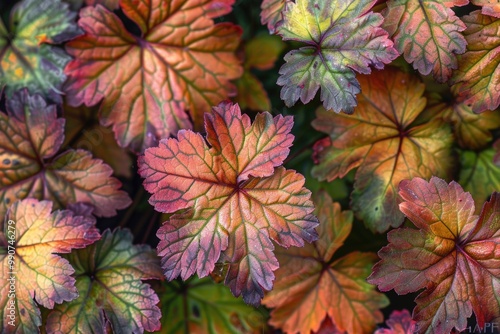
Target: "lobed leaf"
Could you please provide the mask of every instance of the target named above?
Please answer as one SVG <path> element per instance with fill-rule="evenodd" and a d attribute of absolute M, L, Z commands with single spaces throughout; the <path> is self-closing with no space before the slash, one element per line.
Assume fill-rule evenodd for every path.
<path fill-rule="evenodd" d="M 495 153 L 493 149 L 489 148 L 478 152 L 465 150 L 459 150 L 461 166 L 458 180 L 465 190 L 470 192 L 476 203 L 480 203 L 486 201 L 492 193 L 500 189 L 500 167 L 494 164 L 493 158 Z"/>
<path fill-rule="evenodd" d="M 283 18 L 276 30 L 284 40 L 293 40 L 307 45 L 285 54 L 285 63 L 279 71 L 281 75 L 277 83 L 282 86 L 281 97 L 290 108 L 299 98 L 304 103 L 310 102 L 321 86 L 321 99 L 325 108 L 340 112 L 352 113 L 357 103 L 356 96 L 360 91 L 359 84 L 355 77 L 354 71 L 369 75 L 371 66 L 379 69 L 396 58 L 398 54 L 386 32 L 379 27 L 383 20 L 381 15 L 369 11 L 376 1 L 372 0 L 351 1 L 347 0 L 317 0 L 313 1 L 299 0 L 295 2 L 286 2 Z"/>
<path fill-rule="evenodd" d="M 0 217 L 4 216 L 8 207 L 17 200 L 29 197 L 52 200 L 56 208 L 61 208 L 71 203 L 82 202 L 94 205 L 96 215 L 106 217 L 115 215 L 117 209 L 122 209 L 128 206 L 131 200 L 124 191 L 118 190 L 121 184 L 117 179 L 111 177 L 112 169 L 100 160 L 93 159 L 88 151 L 80 150 L 68 150 L 57 155 L 64 138 L 64 119 L 58 118 L 55 105 L 48 105 L 39 95 L 29 96 L 25 90 L 16 94 L 7 101 L 7 115 L 0 113 L 0 190 Z"/>
<path fill-rule="evenodd" d="M 438 119 L 433 119 L 418 125 L 413 123 L 425 108 L 426 100 L 423 96 L 424 85 L 412 76 L 393 69 L 389 69 L 367 76 L 360 76 L 361 90 L 357 112 L 353 115 L 335 114 L 320 108 L 317 112 L 317 117 L 312 124 L 314 128 L 331 136 L 318 142 L 314 148 L 319 164 L 312 169 L 312 175 L 321 180 L 332 180 L 343 177 L 354 168 L 358 168 L 355 176 L 354 189 L 351 196 L 351 206 L 356 215 L 373 231 L 384 232 L 390 228 L 399 226 L 403 221 L 403 216 L 398 209 L 398 201 L 397 188 L 401 180 L 410 179 L 416 176 L 427 177 L 436 174 L 446 176 L 451 166 L 450 146 L 452 139 L 449 129 Z"/>
<path fill-rule="evenodd" d="M 201 127 L 201 117 L 211 106 L 226 98 L 235 91 L 229 80 L 238 78 L 242 71 L 234 52 L 239 44 L 240 28 L 229 23 L 214 24 L 212 19 L 229 12 L 234 0 L 182 0 L 174 2 L 155 0 L 123 0 L 119 3 L 125 15 L 139 27 L 141 34 L 137 36 L 129 33 L 116 15 L 100 5 L 81 9 L 79 24 L 86 34 L 66 44 L 67 52 L 75 58 L 66 68 L 68 78 L 65 87 L 69 104 L 75 106 L 84 103 L 89 107 L 101 102 L 101 123 L 105 126 L 112 125 L 119 145 L 138 152 L 157 144 L 158 140 L 175 134 L 179 129 L 191 128 L 190 116 L 196 127 Z M 189 109 L 189 115 L 184 111 Z"/>
<path fill-rule="evenodd" d="M 262 25 L 267 25 L 268 30 L 271 34 L 275 33 L 276 26 L 278 22 L 282 19 L 282 12 L 285 7 L 286 2 L 291 0 L 263 0 L 261 4 L 261 12 L 260 16 Z"/>
<path fill-rule="evenodd" d="M 68 210 L 51 212 L 52 208 L 52 202 L 32 199 L 24 199 L 13 204 L 0 224 L 0 278 L 4 283 L 0 289 L 0 327 L 3 333 L 38 333 L 41 322 L 40 312 L 37 303 L 47 308 L 51 309 L 57 304 L 75 299 L 78 295 L 75 285 L 75 279 L 71 276 L 75 271 L 68 261 L 54 253 L 69 253 L 72 249 L 85 247 L 100 238 L 98 231 L 95 227 L 95 219 L 84 216 L 78 216 Z"/>
<path fill-rule="evenodd" d="M 315 199 L 317 215 L 320 221 L 318 229 L 319 239 L 312 244 L 299 248 L 281 249 L 277 250 L 280 267 L 276 272 L 276 284 L 263 300 L 264 305 L 273 309 L 269 323 L 287 333 L 308 333 L 322 331 L 327 327 L 341 333 L 373 333 L 376 323 L 381 322 L 383 317 L 379 309 L 387 305 L 389 301 L 384 295 L 374 291 L 374 287 L 365 282 L 376 259 L 375 253 L 353 252 L 339 259 L 333 259 L 334 252 L 341 246 L 351 231 L 353 216 L 351 211 L 341 211 L 340 205 L 333 202 L 326 192 L 321 192 Z M 326 319 L 331 319 L 331 326 L 325 323 Z"/>
<path fill-rule="evenodd" d="M 49 314 L 46 326 L 47 333 L 106 333 L 106 321 L 110 324 L 112 331 L 118 333 L 140 333 L 159 330 L 161 313 L 156 305 L 159 301 L 158 297 L 148 284 L 144 284 L 140 280 L 153 279 L 159 279 L 162 275 L 156 254 L 146 245 L 132 245 L 133 235 L 127 230 L 116 229 L 115 231 L 106 230 L 99 241 L 84 249 L 73 252 L 65 257 L 75 267 L 76 285 L 79 296 L 72 301 L 58 306 Z"/>
<path fill-rule="evenodd" d="M 242 115 L 239 106 L 228 103 L 222 103 L 213 109 L 213 113 L 205 115 L 206 140 L 199 134 L 183 130 L 178 132 L 177 139 L 163 139 L 158 147 L 150 148 L 139 159 L 139 172 L 144 179 L 144 189 L 153 194 L 149 201 L 159 212 L 176 213 L 160 228 L 157 234 L 160 239 L 157 252 L 162 258 L 162 265 L 166 278 L 171 280 L 179 276 L 185 280 L 196 272 L 201 278 L 213 271 L 217 261 L 228 267 L 226 281 L 235 296 L 242 294 L 247 303 L 258 304 L 263 295 L 263 290 L 271 289 L 277 262 L 273 252 L 272 240 L 283 246 L 302 246 L 305 241 L 312 242 L 316 237 L 316 218 L 312 215 L 313 207 L 308 190 L 303 187 L 304 181 L 303 176 L 280 166 L 288 154 L 294 137 L 289 133 L 293 124 L 291 117 L 276 116 L 274 120 L 268 112 L 258 114 L 252 125 L 248 115 Z"/>
<path fill-rule="evenodd" d="M 194 277 L 184 282 L 176 280 L 162 284 L 159 289 L 160 305 L 163 315 L 162 322 L 162 328 L 166 334 L 202 333 L 213 334 L 226 333 L 231 334 L 250 333 L 261 334 L 266 327 L 265 317 L 262 312 L 244 303 L 241 298 L 235 298 L 227 288 L 220 284 L 216 284 L 209 278 L 199 279 Z"/>
<path fill-rule="evenodd" d="M 500 315 L 499 291 L 500 277 L 500 195 L 494 192 L 489 202 L 486 202 L 479 216 L 474 215 L 475 208 L 472 196 L 466 192 L 454 181 L 448 184 L 442 179 L 432 177 L 430 182 L 417 178 L 401 181 L 400 194 L 403 200 L 399 208 L 414 224 L 418 229 L 402 228 L 388 232 L 389 245 L 379 250 L 379 256 L 382 260 L 374 266 L 372 275 L 367 280 L 377 285 L 382 292 L 394 289 L 399 295 L 424 289 L 416 298 L 417 305 L 413 312 L 413 317 L 422 333 L 448 333 L 454 328 L 461 332 L 467 325 L 467 319 L 474 311 L 479 327 L 484 328 L 485 322 L 497 319 Z"/>
<path fill-rule="evenodd" d="M 500 104 L 500 87 L 498 83 L 500 80 L 500 36 L 498 32 L 500 28 L 500 19 L 483 15 L 479 11 L 475 11 L 461 18 L 468 28 L 463 32 L 467 43 L 467 52 L 458 58 L 458 67 L 449 83 L 457 85 L 458 91 L 465 103 L 471 107 L 474 112 L 478 113 L 487 110 L 495 110 Z"/>
<path fill-rule="evenodd" d="M 8 97 L 12 97 L 14 92 L 22 88 L 27 88 L 31 94 L 39 94 L 60 102 L 60 88 L 66 77 L 63 71 L 70 58 L 67 54 L 51 45 L 60 43 L 75 37 L 78 33 L 77 28 L 74 22 L 75 14 L 68 10 L 68 5 L 58 0 L 22 0 L 11 11 L 9 26 L 4 25 L 0 17 L 0 91 L 5 87 L 5 92 Z"/>
<path fill-rule="evenodd" d="M 405 60 L 421 73 L 425 75 L 432 73 L 437 82 L 445 82 L 452 76 L 452 71 L 458 67 L 456 55 L 465 53 L 467 43 L 461 32 L 467 28 L 449 7 L 455 4 L 435 0 L 416 1 L 412 0 L 388 0 L 387 8 L 383 13 L 385 20 L 383 26 L 393 38 L 397 50 L 404 55 Z"/>

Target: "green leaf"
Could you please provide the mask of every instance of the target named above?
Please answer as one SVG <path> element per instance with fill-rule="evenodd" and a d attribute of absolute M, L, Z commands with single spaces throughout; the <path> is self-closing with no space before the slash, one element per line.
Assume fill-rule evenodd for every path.
<path fill-rule="evenodd" d="M 353 1 L 349 0 L 299 0 L 286 3 L 282 21 L 277 25 L 277 32 L 286 40 L 298 41 L 308 45 L 299 49 L 290 51 L 285 57 L 286 62 L 280 69 L 280 76 L 277 83 L 282 86 L 281 97 L 290 108 L 299 98 L 304 103 L 311 101 L 321 86 L 321 100 L 327 110 L 332 109 L 336 112 L 352 113 L 357 103 L 356 96 L 360 91 L 359 84 L 355 77 L 355 71 L 368 75 L 371 71 L 370 66 L 380 69 L 397 57 L 397 52 L 385 31 L 379 27 L 383 20 L 382 15 L 369 11 L 376 1 L 370 0 Z"/>
<path fill-rule="evenodd" d="M 73 22 L 76 15 L 68 10 L 68 5 L 58 0 L 24 0 L 17 4 L 11 12 L 9 29 L 6 29 L 0 17 L 0 89 L 6 86 L 6 94 L 10 97 L 15 91 L 25 87 L 33 94 L 38 93 L 44 96 L 49 97 L 56 101 L 60 101 L 60 88 L 66 77 L 63 71 L 65 66 L 71 58 L 59 48 L 55 48 L 50 44 L 57 44 L 70 39 L 77 34 L 76 24 Z"/>
<path fill-rule="evenodd" d="M 278 36 L 266 35 L 260 35 L 243 44 L 244 50 L 244 60 L 243 62 L 244 72 L 241 78 L 237 79 L 235 83 L 237 87 L 238 93 L 235 99 L 242 109 L 248 108 L 253 110 L 262 111 L 267 111 L 271 109 L 271 104 L 267 93 L 262 84 L 252 72 L 253 68 L 260 70 L 267 70 L 272 68 L 279 55 L 282 51 L 285 45 Z"/>
<path fill-rule="evenodd" d="M 476 203 L 481 203 L 487 200 L 492 193 L 500 189 L 500 167 L 494 164 L 494 158 L 495 152 L 493 148 L 489 148 L 479 152 L 460 150 L 460 156 L 461 166 L 459 178 L 459 183 L 463 186 L 465 190 L 471 193 Z"/>
<path fill-rule="evenodd" d="M 105 329 L 108 320 L 115 333 L 141 333 L 145 330 L 152 331 L 159 330 L 161 313 L 156 305 L 159 300 L 156 294 L 148 284 L 144 284 L 140 280 L 153 279 L 159 279 L 162 275 L 159 265 L 159 260 L 155 253 L 146 245 L 132 245 L 133 236 L 129 231 L 117 229 L 113 232 L 106 230 L 99 241 L 88 247 L 65 256 L 75 269 L 76 285 L 79 294 L 78 298 L 69 303 L 59 305 L 49 314 L 46 327 L 47 333 L 108 333 Z"/>
<path fill-rule="evenodd" d="M 225 333 L 229 334 L 252 333 L 262 333 L 266 326 L 266 321 L 264 311 L 245 304 L 243 300 L 232 295 L 229 289 L 223 285 L 214 283 L 209 277 L 201 279 L 194 277 L 185 282 L 175 280 L 169 283 L 163 283 L 158 290 L 160 298 L 160 307 L 162 311 L 162 334 L 177 334 L 199 333 L 214 334 Z"/>

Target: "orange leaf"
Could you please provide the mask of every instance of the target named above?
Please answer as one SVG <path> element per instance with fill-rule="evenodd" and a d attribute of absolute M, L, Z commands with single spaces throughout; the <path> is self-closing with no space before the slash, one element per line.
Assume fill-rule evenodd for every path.
<path fill-rule="evenodd" d="M 26 199 L 17 202 L 12 205 L 5 219 L 0 222 L 0 279 L 4 282 L 0 291 L 0 327 L 3 333 L 37 333 L 41 322 L 40 311 L 34 301 L 47 308 L 53 308 L 54 304 L 72 300 L 78 296 L 73 276 L 74 270 L 67 260 L 53 253 L 69 253 L 72 249 L 82 248 L 100 238 L 98 231 L 94 226 L 95 220 L 89 217 L 77 216 L 68 210 L 51 212 L 53 202 L 47 201 L 38 202 L 34 199 Z"/>
<path fill-rule="evenodd" d="M 483 7 L 482 8 L 482 14 L 492 16 L 499 18 L 500 18 L 500 2 L 497 0 L 473 0 L 471 1 L 474 5 Z"/>
<path fill-rule="evenodd" d="M 328 325 L 323 322 L 329 317 L 333 326 L 339 333 L 345 332 L 354 334 L 373 333 L 376 323 L 383 321 L 383 317 L 379 309 L 387 305 L 388 301 L 384 295 L 374 291 L 374 287 L 365 282 L 376 259 L 375 254 L 357 252 L 351 253 L 339 259 L 333 259 L 334 252 L 341 246 L 351 231 L 353 216 L 351 211 L 341 211 L 339 203 L 333 203 L 325 191 L 316 197 L 316 213 L 320 221 L 318 229 L 319 240 L 302 248 L 278 249 L 277 251 L 280 267 L 276 272 L 276 283 L 272 291 L 267 294 L 263 301 L 266 306 L 274 309 L 271 313 L 270 324 L 281 329 L 286 333 L 301 333 L 308 334 L 319 330 Z"/>
<path fill-rule="evenodd" d="M 161 240 L 158 247 L 166 277 L 171 280 L 179 276 L 185 280 L 196 272 L 201 277 L 206 276 L 213 270 L 217 261 L 228 267 L 226 281 L 235 296 L 242 294 L 246 303 L 259 304 L 265 290 L 271 289 L 277 262 L 273 252 L 272 240 L 283 246 L 301 246 L 316 239 L 316 218 L 312 215 L 313 207 L 308 190 L 304 188 L 304 177 L 296 172 L 279 167 L 288 154 L 294 137 L 290 133 L 293 123 L 291 117 L 273 116 L 266 112 L 257 115 L 253 125 L 247 115 L 242 115 L 238 105 L 222 103 L 205 116 L 206 139 L 210 147 L 201 135 L 185 130 L 180 130 L 176 139 L 163 139 L 159 146 L 148 149 L 139 160 L 139 173 L 145 178 L 144 185 L 147 191 L 153 194 L 150 199 L 156 210 L 175 214 L 161 227 L 157 234 Z"/>
<path fill-rule="evenodd" d="M 68 79 L 65 86 L 69 104 L 75 106 L 84 103 L 90 107 L 103 100 L 101 107 L 101 123 L 106 126 L 112 125 L 119 144 L 140 152 L 146 148 L 156 144 L 158 140 L 174 134 L 180 129 L 192 127 L 185 110 L 188 109 L 196 127 L 200 127 L 203 113 L 210 110 L 210 106 L 219 102 L 235 92 L 234 86 L 228 81 L 240 77 L 242 70 L 234 53 L 239 43 L 240 28 L 229 23 L 214 24 L 212 19 L 229 12 L 234 0 L 181 0 L 176 2 L 156 0 L 124 0 L 119 3 L 125 15 L 139 26 L 140 37 L 129 33 L 116 15 L 100 5 L 93 7 L 86 7 L 80 11 L 79 25 L 86 33 L 66 45 L 67 52 L 75 58 L 66 68 Z"/>
<path fill-rule="evenodd" d="M 419 125 L 414 124 L 415 119 L 423 112 L 427 101 L 423 97 L 424 85 L 413 76 L 393 69 L 377 72 L 370 76 L 361 76 L 360 80 L 362 91 L 356 111 L 353 115 L 338 114 L 321 109 L 317 110 L 317 119 L 313 121 L 313 125 L 317 130 L 329 134 L 330 138 L 317 143 L 315 147 L 316 157 L 319 161 L 319 165 L 313 168 L 312 173 L 321 180 L 331 180 L 344 177 L 351 169 L 358 168 L 355 178 L 354 188 L 351 198 L 352 209 L 360 219 L 364 220 L 367 226 L 374 231 L 383 232 L 392 227 L 399 226 L 403 221 L 403 215 L 398 211 L 397 188 L 400 181 L 418 176 L 429 177 L 435 174 L 446 175 L 451 166 L 450 146 L 453 139 L 448 128 L 439 120 L 432 119 Z"/>
<path fill-rule="evenodd" d="M 430 115 L 436 115 L 440 114 L 445 121 L 452 124 L 455 138 L 459 146 L 466 149 L 477 150 L 485 148 L 489 144 L 493 137 L 491 131 L 500 127 L 500 113 L 497 111 L 487 111 L 481 114 L 474 113 L 470 107 L 460 99 L 457 86 L 451 87 L 451 98 L 445 98 L 443 94 L 433 94 L 429 103 L 430 107 L 426 112 Z"/>

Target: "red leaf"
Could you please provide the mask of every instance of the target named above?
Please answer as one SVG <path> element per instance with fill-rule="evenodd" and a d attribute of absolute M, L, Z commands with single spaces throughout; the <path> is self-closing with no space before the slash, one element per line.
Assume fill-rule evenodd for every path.
<path fill-rule="evenodd" d="M 401 311 L 393 311 L 390 316 L 390 317 L 386 322 L 390 329 L 382 328 L 384 329 L 379 329 L 373 334 L 412 334 L 416 332 L 416 322 L 412 318 L 408 310 L 405 309 Z"/>
<path fill-rule="evenodd" d="M 303 187 L 304 176 L 280 167 L 288 153 L 294 137 L 290 133 L 292 125 L 291 117 L 277 116 L 273 119 L 269 113 L 258 114 L 252 125 L 248 115 L 242 115 L 237 104 L 223 103 L 213 109 L 213 113 L 205 115 L 206 139 L 210 148 L 201 135 L 185 130 L 180 130 L 176 139 L 163 139 L 158 147 L 149 148 L 139 160 L 139 173 L 145 178 L 144 185 L 147 191 L 153 194 L 150 199 L 156 210 L 175 214 L 160 229 L 157 235 L 161 239 L 158 249 L 166 277 L 170 280 L 180 275 L 184 280 L 196 272 L 201 277 L 210 274 L 218 260 L 229 266 L 226 282 L 236 296 L 242 294 L 247 303 L 258 304 L 263 295 L 263 289 L 271 289 L 277 263 L 271 239 L 284 246 L 302 246 L 305 240 L 309 242 L 315 240 L 317 220 L 311 213 L 313 209 L 309 191 Z"/>
<path fill-rule="evenodd" d="M 462 19 L 468 28 L 464 32 L 467 43 L 467 51 L 462 55 L 458 57 L 458 67 L 449 83 L 456 84 L 463 100 L 467 104 L 471 107 L 473 111 L 478 113 L 487 110 L 495 110 L 500 104 L 500 88 L 498 84 L 500 80 L 500 35 L 498 32 L 500 29 L 500 19 L 481 14 L 480 11 L 475 11 L 468 15 L 464 16 Z"/>
<path fill-rule="evenodd" d="M 4 216 L 8 206 L 18 199 L 29 197 L 52 200 L 58 209 L 71 203 L 82 202 L 94 205 L 96 215 L 106 217 L 115 215 L 117 209 L 123 209 L 131 203 L 130 199 L 124 191 L 118 190 L 122 184 L 116 179 L 111 177 L 112 169 L 100 160 L 93 159 L 89 152 L 82 150 L 68 150 L 56 156 L 64 139 L 64 119 L 58 118 L 54 104 L 47 106 L 44 100 L 39 96 L 30 96 L 24 91 L 16 95 L 7 101 L 7 115 L 0 113 L 0 198 L 0 217 Z"/>
<path fill-rule="evenodd" d="M 76 106 L 83 103 L 92 106 L 103 100 L 101 107 L 101 123 L 106 126 L 112 125 L 119 144 L 139 151 L 156 144 L 158 140 L 174 134 L 180 129 L 192 127 L 185 110 L 189 110 L 196 127 L 200 127 L 203 113 L 233 93 L 234 88 L 229 81 L 240 76 L 243 71 L 234 53 L 239 43 L 240 28 L 229 23 L 214 24 L 212 19 L 229 12 L 234 0 L 183 0 L 175 2 L 158 0 L 123 0 L 119 3 L 125 15 L 140 27 L 141 37 L 130 34 L 116 15 L 100 5 L 96 7 L 87 7 L 81 10 L 79 24 L 86 34 L 67 44 L 67 50 L 75 59 L 65 68 L 68 75 L 66 90 L 69 104 Z"/>
<path fill-rule="evenodd" d="M 383 26 L 394 39 L 397 50 L 403 54 L 405 59 L 409 63 L 413 63 L 413 67 L 421 73 L 426 75 L 432 72 L 435 79 L 439 82 L 446 82 L 452 74 L 452 70 L 457 68 L 457 54 L 463 54 L 467 44 L 461 32 L 466 28 L 464 24 L 449 7 L 454 6 L 454 1 L 444 2 L 440 1 L 388 0 L 387 9 L 384 13 L 385 19 Z M 455 5 L 465 5 L 468 1 L 463 1 Z"/>
<path fill-rule="evenodd" d="M 455 327 L 459 332 L 467 327 L 467 319 L 474 312 L 480 328 L 486 323 L 500 317 L 500 193 L 494 193 L 489 202 L 485 203 L 479 217 L 474 215 L 475 207 L 471 195 L 463 191 L 460 185 L 455 182 L 448 183 L 434 176 L 429 182 L 419 178 L 402 181 L 400 185 L 400 195 L 403 199 L 399 209 L 420 229 L 402 228 L 388 233 L 389 245 L 380 250 L 379 255 L 382 260 L 376 264 L 368 281 L 378 285 L 380 290 L 385 291 L 394 289 L 399 295 L 425 289 L 416 299 L 417 306 L 413 312 L 419 331 L 440 334 L 448 333 Z"/>
<path fill-rule="evenodd" d="M 267 27 L 270 33 L 274 35 L 275 32 L 277 22 L 282 19 L 282 12 L 285 6 L 285 3 L 292 0 L 263 0 L 261 6 L 261 12 L 260 16 L 262 25 L 266 25 L 267 23 Z"/>

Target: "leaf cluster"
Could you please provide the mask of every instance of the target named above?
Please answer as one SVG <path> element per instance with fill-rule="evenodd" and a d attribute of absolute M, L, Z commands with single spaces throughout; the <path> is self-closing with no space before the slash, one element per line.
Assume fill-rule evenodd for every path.
<path fill-rule="evenodd" d="M 7 284 L 0 288 L 0 333 L 378 333 L 452 333 L 475 327 L 500 326 L 500 4 L 491 0 L 264 0 L 258 4 L 244 0 L 20 0 L 0 4 L 0 279 Z"/>

